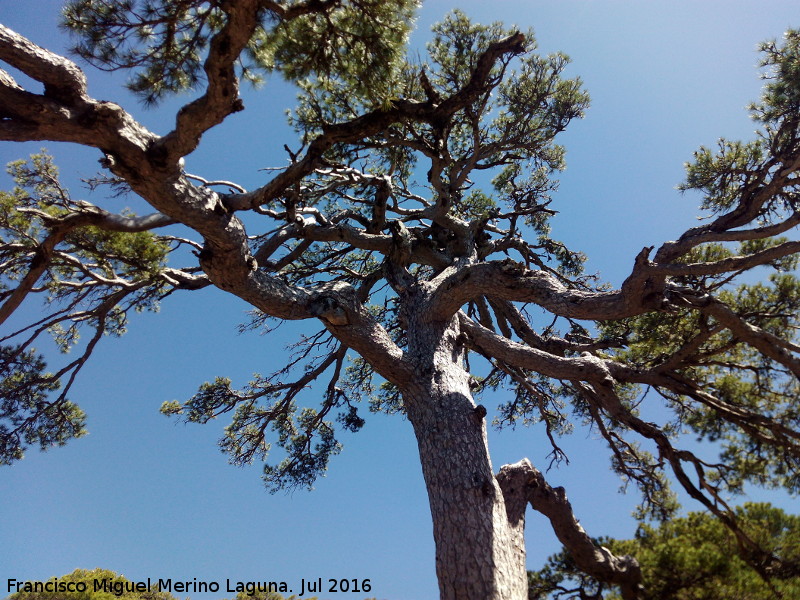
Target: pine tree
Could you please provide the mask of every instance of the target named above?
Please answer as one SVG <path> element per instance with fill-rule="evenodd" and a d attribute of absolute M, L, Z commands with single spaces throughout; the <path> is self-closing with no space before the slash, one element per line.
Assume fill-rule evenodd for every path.
<path fill-rule="evenodd" d="M 739 555 L 736 537 L 714 516 L 706 512 L 691 512 L 687 515 L 656 525 L 641 523 L 634 538 L 629 540 L 603 539 L 601 543 L 615 552 L 636 556 L 641 566 L 645 591 L 641 597 L 645 600 L 700 600 L 714 598 L 753 600 L 772 600 L 776 598 L 796 598 L 800 593 L 800 570 L 786 569 L 774 572 L 766 579 Z M 621 598 L 616 590 L 579 571 L 567 550 L 550 557 L 542 570 L 529 573 L 529 600 L 549 598 L 560 600 L 591 598 L 613 600 Z M 734 510 L 742 528 L 765 549 L 788 564 L 800 562 L 800 518 L 766 504 L 748 503 Z"/>
<path fill-rule="evenodd" d="M 486 408 L 475 399 L 501 385 L 514 390 L 514 399 L 499 408 L 499 423 L 543 422 L 558 459 L 557 437 L 574 419 L 593 425 L 611 448 L 613 468 L 643 491 L 642 514 L 665 517 L 676 509 L 666 474 L 728 527 L 751 564 L 765 575 L 783 566 L 742 528 L 724 496 L 748 483 L 800 488 L 798 316 L 797 242 L 784 237 L 800 223 L 796 200 L 800 162 L 800 32 L 763 47 L 766 93 L 750 110 L 761 131 L 752 143 L 725 141 L 697 152 L 683 187 L 704 193 L 705 221 L 674 240 L 640 251 L 620 289 L 608 289 L 582 271 L 583 257 L 549 235 L 556 173 L 564 167 L 564 150 L 554 140 L 589 104 L 580 80 L 564 78 L 565 55 L 538 56 L 532 33 L 472 23 L 458 11 L 436 27 L 424 61 L 403 54 L 416 3 L 406 0 L 138 0 L 75 0 L 65 9 L 65 26 L 76 35 L 75 53 L 102 69 L 130 71 L 130 88 L 151 105 L 185 89 L 200 93 L 177 112 L 173 131 L 157 136 L 120 105 L 91 98 L 81 67 L 0 26 L 0 59 L 44 87 L 34 90 L 0 72 L 0 140 L 69 142 L 98 149 L 112 193 L 133 191 L 156 211 L 143 216 L 112 211 L 71 197 L 46 154 L 10 166 L 18 187 L 0 196 L 0 323 L 27 300 L 43 296 L 51 308 L 47 317 L 2 336 L 0 458 L 11 464 L 31 445 L 49 447 L 85 433 L 84 414 L 69 398 L 72 382 L 104 334 L 122 335 L 132 311 L 153 309 L 172 292 L 213 286 L 247 301 L 257 313 L 254 328 L 281 319 L 317 323 L 320 332 L 302 339 L 290 364 L 237 390 L 223 377 L 204 384 L 189 401 L 164 404 L 163 412 L 196 423 L 231 414 L 221 445 L 236 464 L 265 459 L 265 479 L 272 489 L 310 485 L 340 449 L 336 427 L 356 432 L 365 422 L 358 400 L 368 399 L 373 410 L 405 414 L 416 435 L 433 518 L 441 598 L 525 598 L 524 512 L 527 505 L 546 515 L 580 569 L 635 599 L 640 593 L 642 573 L 635 559 L 598 546 L 579 524 L 565 495 L 526 459 L 494 472 L 486 440 Z M 200 145 L 204 134 L 244 108 L 238 84 L 279 72 L 301 90 L 291 121 L 300 137 L 289 164 L 252 190 L 185 172 L 183 159 Z M 75 346 L 80 331 L 90 332 L 78 357 L 51 371 L 33 347 L 49 333 L 65 351 Z M 660 398 L 671 417 L 658 425 L 639 417 L 636 401 L 645 389 Z M 721 459 L 713 465 L 680 444 L 684 430 L 722 446 Z M 320 378 L 324 393 L 319 407 L 297 407 L 299 391 Z M 532 306 L 550 315 L 546 325 L 531 317 Z M 270 443 L 283 451 L 274 461 Z"/>

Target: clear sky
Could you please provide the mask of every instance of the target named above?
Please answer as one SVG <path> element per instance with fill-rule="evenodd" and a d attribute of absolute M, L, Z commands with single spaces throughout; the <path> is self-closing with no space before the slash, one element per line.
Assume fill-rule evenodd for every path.
<path fill-rule="evenodd" d="M 136 315 L 123 339 L 104 339 L 70 396 L 88 412 L 89 436 L 44 454 L 31 450 L 23 461 L 0 470 L 0 597 L 6 597 L 6 579 L 44 579 L 80 568 L 104 567 L 138 581 L 150 577 L 223 582 L 285 580 L 299 593 L 300 578 L 371 579 L 370 594 L 322 594 L 333 600 L 374 596 L 390 600 L 425 600 L 437 597 L 431 522 L 411 425 L 398 417 L 373 416 L 359 434 L 341 434 L 345 447 L 313 492 L 269 495 L 260 481 L 260 467 L 240 469 L 229 465 L 216 447 L 224 422 L 200 426 L 179 425 L 157 413 L 162 401 L 189 398 L 200 384 L 220 374 L 243 386 L 253 372 L 269 373 L 281 365 L 282 348 L 299 330 L 288 326 L 269 336 L 237 333 L 237 325 L 247 320 L 245 304 L 216 291 L 207 290 L 168 298 L 159 314 Z M 423 4 L 411 45 L 422 51 L 430 26 L 457 5 L 478 22 L 499 21 L 535 29 L 542 52 L 564 51 L 574 59 L 569 74 L 581 76 L 593 98 L 591 110 L 564 135 L 568 166 L 555 202 L 554 236 L 589 254 L 588 268 L 618 285 L 640 248 L 670 239 L 696 222 L 698 198 L 676 192 L 685 163 L 700 144 L 713 145 L 719 137 L 751 138 L 753 127 L 744 107 L 759 95 L 756 44 L 800 23 L 797 1 L 533 1 L 459 2 L 432 0 Z M 234 180 L 251 189 L 269 176 L 261 168 L 285 164 L 284 142 L 297 148 L 283 114 L 293 104 L 294 91 L 277 81 L 258 92 L 245 92 L 246 110 L 206 137 L 201 149 L 187 159 L 187 170 L 209 178 Z M 580 430 L 562 442 L 571 462 L 546 474 L 552 485 L 564 485 L 578 517 L 591 535 L 631 536 L 635 526 L 630 516 L 637 494 L 618 495 L 619 481 L 609 472 L 606 448 L 593 434 Z M 98 152 L 63 145 L 3 143 L 0 147 L 2 164 L 46 147 L 53 153 L 75 195 L 117 210 L 126 203 L 141 211 L 136 199 L 109 202 L 80 188 L 76 181 L 97 171 Z M 61 52 L 67 42 L 56 26 L 60 2 L 50 0 L 0 1 L 0 21 L 45 46 Z M 155 132 L 165 133 L 182 98 L 148 111 L 120 89 L 125 75 L 87 71 L 93 96 L 119 102 Z M 536 428 L 491 434 L 494 467 L 526 457 L 544 468 L 548 446 L 542 430 Z M 558 546 L 544 519 L 528 511 L 528 566 L 537 568 Z M 793 501 L 782 495 L 752 494 L 793 510 Z M 193 600 L 216 600 L 233 594 L 191 594 Z M 29 305 L 16 323 L 40 310 Z"/>

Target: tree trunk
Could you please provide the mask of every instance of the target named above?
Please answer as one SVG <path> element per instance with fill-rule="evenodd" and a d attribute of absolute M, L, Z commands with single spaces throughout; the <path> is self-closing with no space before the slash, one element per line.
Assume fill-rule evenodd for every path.
<path fill-rule="evenodd" d="M 527 596 L 527 580 L 523 534 L 525 511 L 514 510 L 510 521 L 501 490 L 494 475 L 487 444 L 485 409 L 475 405 L 469 388 L 470 376 L 463 367 L 463 352 L 459 343 L 456 319 L 446 324 L 423 323 L 418 328 L 409 323 L 409 350 L 418 366 L 417 377 L 403 388 L 406 411 L 415 431 L 431 509 L 436 547 L 436 566 L 441 600 L 525 600 Z"/>

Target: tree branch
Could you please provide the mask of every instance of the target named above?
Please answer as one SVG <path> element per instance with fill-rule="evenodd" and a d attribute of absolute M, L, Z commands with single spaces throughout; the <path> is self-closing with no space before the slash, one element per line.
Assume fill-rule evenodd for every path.
<path fill-rule="evenodd" d="M 234 67 L 235 62 L 251 38 L 259 23 L 258 12 L 260 2 L 256 0 L 236 0 L 236 2 L 224 2 L 220 4 L 228 19 L 220 31 L 213 36 L 204 66 L 207 82 L 206 92 L 199 98 L 181 108 L 177 115 L 175 129 L 153 146 L 151 153 L 168 164 L 177 163 L 180 158 L 192 152 L 197 146 L 203 133 L 221 122 L 230 114 L 243 110 L 244 106 L 239 96 L 239 84 Z"/>
<path fill-rule="evenodd" d="M 525 266 L 510 259 L 500 261 L 490 261 L 463 266 L 455 265 L 446 269 L 431 282 L 430 315 L 432 319 L 439 320 L 455 313 L 465 304 L 482 296 L 505 300 L 535 303 L 556 315 L 578 319 L 609 320 L 619 319 L 638 314 L 659 301 L 645 293 L 643 284 L 640 290 L 628 289 L 613 291 L 588 291 L 575 287 L 569 287 L 549 272 L 540 270 L 529 270 Z"/>
<path fill-rule="evenodd" d="M 467 84 L 460 90 L 436 106 L 431 101 L 393 100 L 389 109 L 380 108 L 345 122 L 324 126 L 322 132 L 310 144 L 304 156 L 293 163 L 266 185 L 246 194 L 226 196 L 225 204 L 231 211 L 250 210 L 267 203 L 282 195 L 287 188 L 311 173 L 322 164 L 323 154 L 335 144 L 345 144 L 368 138 L 384 131 L 394 123 L 414 121 L 433 123 L 442 122 L 472 102 L 493 83 L 490 79 L 491 70 L 500 57 L 507 54 L 517 54 L 524 51 L 524 34 L 518 33 L 490 45 L 478 59 L 476 68 Z"/>
<path fill-rule="evenodd" d="M 767 357 L 786 367 L 796 378 L 800 379 L 800 359 L 796 358 L 787 348 L 786 340 L 747 322 L 736 314 L 729 306 L 710 295 L 680 294 L 678 301 L 693 307 L 712 317 L 729 330 L 739 339 L 745 342 Z"/>
<path fill-rule="evenodd" d="M 687 264 L 675 263 L 666 264 L 660 263 L 652 265 L 650 272 L 654 274 L 674 277 L 687 276 L 717 275 L 732 272 L 748 270 L 800 252 L 800 242 L 791 241 L 782 243 L 764 250 L 749 255 L 731 257 L 712 262 Z"/>
<path fill-rule="evenodd" d="M 20 212 L 34 213 L 43 221 L 50 230 L 49 234 L 36 248 L 27 273 L 0 308 L 0 324 L 4 322 L 19 306 L 45 271 L 51 266 L 51 261 L 57 245 L 71 232 L 78 228 L 91 225 L 108 231 L 127 232 L 139 232 L 172 224 L 172 220 L 164 215 L 157 213 L 141 217 L 127 217 L 110 213 L 87 203 L 81 203 L 80 212 L 75 212 L 63 217 L 53 217 L 44 212 L 32 209 L 20 209 Z"/>
<path fill-rule="evenodd" d="M 71 61 L 37 45 L 15 32 L 0 24 L 0 60 L 4 61 L 23 72 L 32 78 L 44 84 L 46 97 L 69 104 L 73 104 L 87 99 L 86 94 L 86 77 L 79 67 Z"/>
<path fill-rule="evenodd" d="M 579 357 L 566 357 L 555 355 L 545 351 L 512 341 L 489 330 L 466 316 L 462 311 L 458 315 L 461 329 L 468 337 L 467 344 L 487 356 L 499 359 L 506 363 L 517 367 L 534 371 L 551 378 L 558 379 L 590 381 L 602 382 L 611 380 L 608 363 L 588 353 L 584 353 Z"/>
<path fill-rule="evenodd" d="M 577 520 L 563 488 L 552 488 L 541 473 L 526 458 L 517 463 L 503 466 L 496 477 L 501 488 L 510 518 L 524 511 L 525 505 L 529 503 L 532 508 L 548 518 L 559 540 L 569 552 L 580 570 L 602 581 L 620 586 L 624 600 L 635 600 L 641 591 L 642 574 L 638 563 L 635 558 L 628 556 L 616 556 L 604 547 L 596 545 Z"/>

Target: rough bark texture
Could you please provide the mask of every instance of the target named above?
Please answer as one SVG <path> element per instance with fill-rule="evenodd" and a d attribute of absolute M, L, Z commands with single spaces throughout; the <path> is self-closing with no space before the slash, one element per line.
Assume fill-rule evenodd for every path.
<path fill-rule="evenodd" d="M 463 368 L 464 348 L 460 343 L 457 319 L 444 322 L 418 322 L 409 324 L 409 351 L 417 368 L 412 382 L 405 386 L 403 396 L 408 416 L 414 428 L 431 509 L 436 547 L 436 566 L 442 600 L 464 600 L 477 598 L 521 600 L 527 597 L 527 582 L 524 545 L 521 532 L 524 519 L 510 520 L 503 494 L 495 478 L 489 454 L 486 431 L 486 409 L 474 403 L 469 385 L 471 377 Z"/>
<path fill-rule="evenodd" d="M 497 477 L 507 504 L 514 507 L 516 514 L 524 513 L 525 505 L 529 503 L 532 508 L 548 518 L 560 542 L 569 550 L 579 569 L 601 581 L 619 585 L 624 599 L 635 600 L 641 588 L 642 576 L 639 566 L 635 558 L 628 556 L 617 557 L 604 547 L 596 545 L 577 520 L 563 488 L 552 488 L 546 481 L 543 476 L 526 458 L 520 462 L 502 467 Z"/>

